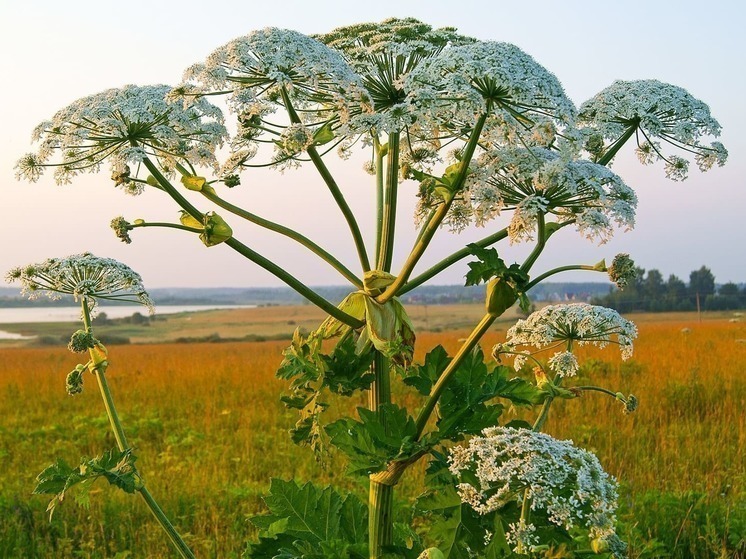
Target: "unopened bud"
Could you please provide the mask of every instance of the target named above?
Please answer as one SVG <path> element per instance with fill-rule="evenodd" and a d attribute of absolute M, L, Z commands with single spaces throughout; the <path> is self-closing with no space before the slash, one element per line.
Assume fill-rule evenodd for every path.
<path fill-rule="evenodd" d="M 76 368 L 67 375 L 66 382 L 66 389 L 68 394 L 72 396 L 81 393 L 83 389 L 83 384 L 82 375 L 85 370 L 85 366 L 78 364 Z"/>
<path fill-rule="evenodd" d="M 486 303 L 486 310 L 489 315 L 497 317 L 501 315 L 517 301 L 518 295 L 514 287 L 509 284 L 505 279 L 497 277 L 491 280 L 487 283 Z"/>
<path fill-rule="evenodd" d="M 68 344 L 68 348 L 71 352 L 78 353 L 84 352 L 94 347 L 96 343 L 96 340 L 90 332 L 83 330 L 77 330 L 71 337 L 70 341 Z"/>

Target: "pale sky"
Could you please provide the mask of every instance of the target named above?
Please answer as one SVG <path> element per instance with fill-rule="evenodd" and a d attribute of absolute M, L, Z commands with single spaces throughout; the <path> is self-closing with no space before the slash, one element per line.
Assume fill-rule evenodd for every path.
<path fill-rule="evenodd" d="M 413 16 L 437 27 L 451 25 L 467 36 L 515 43 L 558 77 L 577 106 L 617 79 L 656 79 L 683 87 L 707 104 L 724 129 L 720 139 L 730 152 L 727 165 L 702 174 L 692 162 L 689 178 L 684 183 L 667 181 L 661 166 L 641 167 L 629 149 L 612 167 L 639 194 L 637 228 L 600 247 L 567 230 L 556 236 L 535 268 L 536 272 L 564 264 L 591 263 L 627 251 L 644 269 L 658 268 L 666 277 L 673 272 L 686 281 L 691 270 L 708 265 L 719 283 L 746 281 L 746 163 L 743 156 L 746 142 L 738 133 L 746 128 L 745 11 L 740 2 L 720 0 L 706 2 L 637 0 L 611 3 L 587 0 L 508 2 L 498 0 L 341 2 L 332 0 L 268 2 L 213 0 L 209 2 L 41 0 L 22 2 L 0 0 L 0 70 L 4 76 L 0 109 L 0 234 L 0 275 L 18 265 L 85 251 L 122 260 L 141 274 L 148 287 L 241 286 L 278 286 L 281 282 L 224 246 L 205 248 L 195 237 L 176 231 L 134 230 L 132 245 L 120 243 L 107 224 L 119 214 L 130 220 L 175 221 L 177 207 L 156 191 L 133 198 L 114 188 L 107 171 L 78 177 L 72 185 L 56 186 L 50 173 L 35 184 L 16 182 L 13 167 L 18 158 L 31 150 L 30 133 L 35 126 L 77 98 L 127 84 L 179 83 L 183 70 L 233 38 L 264 27 L 276 26 L 314 34 L 352 23 Z M 297 171 L 244 174 L 242 185 L 230 192 L 231 200 L 263 216 L 298 228 L 356 271 L 357 261 L 347 231 L 327 191 L 311 169 Z M 288 269 L 308 285 L 343 284 L 334 271 L 283 239 L 236 223 L 231 219 L 237 238 Z M 355 161 L 335 166 L 345 193 L 372 244 L 373 185 Z M 397 263 L 405 257 L 415 236 L 411 216 L 417 186 L 413 183 L 402 185 Z M 456 236 L 443 229 L 425 263 L 437 261 L 465 244 L 491 233 L 483 228 Z M 465 265 L 435 278 L 431 284 L 462 283 Z M 556 280 L 603 281 L 606 276 L 589 274 L 556 276 Z M 508 264 L 521 255 L 521 248 L 497 247 Z"/>

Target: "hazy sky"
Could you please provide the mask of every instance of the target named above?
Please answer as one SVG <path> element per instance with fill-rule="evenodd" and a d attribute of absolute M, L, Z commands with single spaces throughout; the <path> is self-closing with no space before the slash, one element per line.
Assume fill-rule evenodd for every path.
<path fill-rule="evenodd" d="M 279 281 L 222 245 L 207 250 L 196 238 L 177 231 L 135 230 L 131 246 L 120 243 L 108 227 L 110 219 L 121 214 L 128 219 L 176 220 L 176 207 L 156 191 L 133 198 L 114 188 L 106 172 L 78 177 L 72 185 L 56 186 L 50 174 L 34 185 L 15 181 L 13 167 L 18 157 L 31 150 L 30 133 L 37 124 L 79 97 L 126 84 L 179 83 L 183 70 L 229 40 L 266 26 L 284 27 L 310 34 L 357 22 L 412 16 L 436 26 L 455 25 L 463 35 L 514 43 L 558 76 L 572 100 L 578 105 L 617 79 L 657 79 L 679 85 L 708 104 L 723 127 L 722 141 L 731 154 L 726 166 L 701 174 L 692 163 L 689 179 L 682 183 L 667 181 L 661 166 L 641 167 L 628 150 L 613 167 L 640 196 L 636 229 L 600 247 L 580 238 L 575 232 L 563 231 L 538 263 L 536 271 L 570 263 L 592 263 L 628 251 L 640 266 L 687 279 L 690 270 L 709 265 L 719 282 L 746 281 L 746 209 L 744 141 L 739 135 L 746 127 L 746 94 L 744 10 L 737 1 L 530 1 L 525 3 L 475 0 L 411 2 L 305 1 L 266 2 L 213 0 L 209 2 L 133 0 L 126 2 L 0 0 L 0 70 L 4 76 L 0 109 L 0 239 L 0 275 L 15 265 L 86 251 L 122 260 L 141 273 L 147 286 L 279 286 Z M 317 176 L 310 170 L 244 175 L 242 186 L 230 192 L 235 202 L 278 222 L 293 223 L 355 270 L 357 261 L 343 223 Z M 342 283 L 331 269 L 281 239 L 252 228 L 234 227 L 239 239 L 284 266 L 309 285 Z M 372 244 L 373 185 L 355 161 L 341 166 L 340 181 Z M 399 231 L 403 235 L 396 261 L 401 262 L 413 241 L 412 211 L 416 184 L 402 186 Z M 428 261 L 436 261 L 466 243 L 490 233 L 480 229 L 456 236 L 443 229 Z M 461 283 L 464 267 L 437 277 L 433 283 Z M 519 256 L 521 248 L 504 249 L 507 262 Z M 604 277 L 589 274 L 564 279 L 595 281 Z"/>

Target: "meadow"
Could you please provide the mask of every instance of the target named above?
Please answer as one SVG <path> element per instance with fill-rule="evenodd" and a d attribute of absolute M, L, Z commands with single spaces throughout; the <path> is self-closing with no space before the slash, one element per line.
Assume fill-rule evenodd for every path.
<path fill-rule="evenodd" d="M 129 332 L 130 345 L 111 345 L 108 378 L 141 471 L 149 487 L 200 558 L 235 558 L 255 533 L 247 519 L 263 510 L 262 497 L 272 477 L 330 481 L 362 494 L 365 490 L 342 475 L 344 466 L 332 453 L 319 465 L 308 449 L 295 447 L 286 434 L 297 418 L 278 401 L 284 385 L 273 377 L 287 341 L 280 340 L 297 326 L 310 327 L 319 319 L 311 306 L 250 309 L 169 318 Z M 632 558 L 743 559 L 746 555 L 746 481 L 743 450 L 746 446 L 746 322 L 731 322 L 726 315 L 706 315 L 700 323 L 693 314 L 631 315 L 641 331 L 632 361 L 622 362 L 615 351 L 583 351 L 582 379 L 639 397 L 641 407 L 632 415 L 622 415 L 619 403 L 597 394 L 558 403 L 552 410 L 546 430 L 597 453 L 604 467 L 622 481 L 620 521 Z M 36 475 L 59 456 L 71 463 L 114 446 L 96 386 L 90 377 L 82 394 L 73 398 L 65 394 L 64 377 L 79 361 L 62 347 L 12 347 L 0 346 L 0 558 L 164 558 L 173 556 L 167 542 L 139 499 L 119 493 L 102 481 L 94 487 L 89 510 L 66 500 L 49 523 L 46 497 L 31 495 Z M 420 349 L 442 344 L 452 353 L 482 307 L 465 306 L 413 308 Z M 411 471 L 401 483 L 399 514 L 406 515 L 421 486 L 421 468 Z M 154 339 L 260 337 L 266 341 L 134 344 L 159 332 Z M 483 345 L 486 350 L 504 337 L 509 321 L 495 324 Z M 503 416 L 509 419 L 522 412 L 512 409 Z M 58 335 L 52 326 L 46 326 L 48 336 Z"/>

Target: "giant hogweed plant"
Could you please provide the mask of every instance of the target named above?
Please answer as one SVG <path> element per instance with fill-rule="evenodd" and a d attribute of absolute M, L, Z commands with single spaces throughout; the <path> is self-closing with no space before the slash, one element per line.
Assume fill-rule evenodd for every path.
<path fill-rule="evenodd" d="M 517 324 L 487 361 L 478 343 L 496 319 L 515 303 L 529 310 L 528 291 L 542 280 L 569 269 L 606 272 L 621 286 L 635 269 L 627 255 L 618 255 L 611 266 L 575 262 L 550 270 L 536 269 L 557 230 L 572 226 L 587 239 L 604 243 L 617 228 L 632 229 L 637 201 L 634 191 L 609 168 L 616 154 L 631 143 L 644 165 L 662 159 L 669 179 L 685 179 L 690 155 L 703 171 L 724 163 L 728 153 L 719 142 L 706 143 L 721 131 L 706 105 L 679 88 L 653 80 L 618 81 L 576 109 L 555 77 L 518 48 L 507 43 L 483 42 L 413 20 L 390 20 L 341 28 L 315 38 L 282 29 L 264 29 L 231 41 L 188 70 L 180 86 L 126 86 L 79 99 L 33 132 L 40 147 L 17 162 L 19 177 L 34 181 L 50 166 L 59 184 L 109 163 L 113 182 L 131 195 L 169 196 L 181 211 L 177 220 L 160 222 L 114 218 L 111 226 L 124 242 L 140 227 L 170 227 L 197 236 L 206 247 L 225 246 L 271 273 L 329 314 L 311 334 L 296 332 L 277 373 L 290 384 L 282 402 L 300 415 L 291 435 L 294 441 L 337 460 L 345 455 L 348 474 L 368 480 L 368 499 L 307 483 L 273 480 L 266 501 L 268 513 L 252 519 L 260 535 L 245 551 L 249 558 L 321 558 L 569 556 L 574 552 L 624 556 L 624 544 L 614 535 L 616 484 L 592 454 L 542 433 L 554 403 L 594 392 L 617 399 L 623 412 L 634 411 L 638 399 L 609 388 L 572 383 L 579 364 L 574 350 L 582 344 L 619 345 L 625 358 L 630 355 L 636 328 L 613 311 L 586 305 L 550 305 Z M 229 201 L 253 168 L 289 169 L 301 166 L 315 171 L 344 219 L 358 262 L 345 263 L 289 225 L 273 222 Z M 468 258 L 467 285 L 485 283 L 485 313 L 453 356 L 440 347 L 430 348 L 422 363 L 413 363 L 415 332 L 399 297 Z M 241 241 L 228 223 L 242 219 L 298 242 L 349 284 L 350 294 L 337 306 L 287 271 L 271 251 Z M 335 151 L 345 160 L 354 152 L 364 153 L 376 226 L 375 237 L 366 239 L 347 200 L 350 191 L 327 166 Z M 470 225 L 484 229 L 484 236 L 423 270 L 419 262 L 445 228 L 458 233 Z M 396 243 L 397 209 L 403 184 L 417 186 L 416 239 L 409 250 Z M 413 507 L 395 507 L 395 488 L 409 467 L 427 460 L 427 486 Z M 337 397 L 368 398 L 356 416 L 327 421 L 325 411 Z M 91 361 L 86 367 L 101 381 L 103 348 L 92 336 L 86 313 L 91 296 L 81 294 Z M 111 481 L 107 461 L 119 461 L 135 472 L 131 449 L 120 435 L 116 454 L 103 456 L 102 475 Z M 530 244 L 525 260 L 507 265 L 496 247 L 505 242 Z M 505 419 L 503 411 L 512 405 L 537 409 L 533 423 Z M 408 391 L 419 396 L 419 405 L 407 408 L 401 396 Z M 182 556 L 192 556 L 181 540 L 167 528 Z M 144 492 L 142 481 L 136 476 L 123 489 Z M 221 99 L 233 123 L 227 128 L 216 100 Z M 503 361 L 507 359 L 528 376 L 515 376 Z M 394 248 L 408 255 L 395 269 Z"/>

